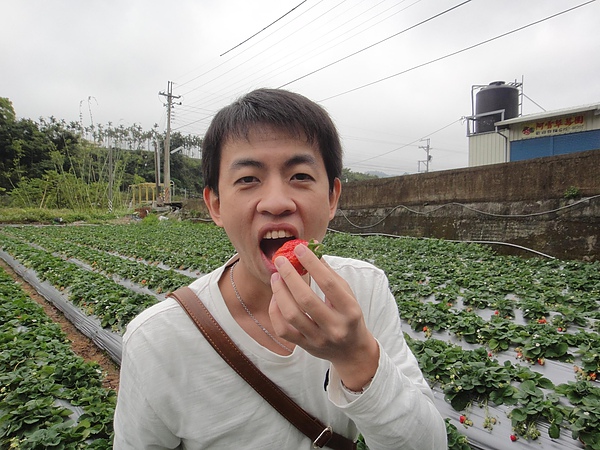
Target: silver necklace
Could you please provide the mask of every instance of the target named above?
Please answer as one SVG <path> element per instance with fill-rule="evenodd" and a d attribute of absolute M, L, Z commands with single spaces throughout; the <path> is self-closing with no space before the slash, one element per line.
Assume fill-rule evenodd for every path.
<path fill-rule="evenodd" d="M 235 284 L 233 275 L 234 269 L 237 264 L 237 260 L 231 267 L 230 272 L 230 280 L 235 294 L 238 300 L 246 312 L 261 329 L 268 336 L 276 343 L 291 354 L 294 351 L 288 347 L 281 342 L 272 335 L 256 318 L 249 309 L 245 303 L 242 299 Z"/>

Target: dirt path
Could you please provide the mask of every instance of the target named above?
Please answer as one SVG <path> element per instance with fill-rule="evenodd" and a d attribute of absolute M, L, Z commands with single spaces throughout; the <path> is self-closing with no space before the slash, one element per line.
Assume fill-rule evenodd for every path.
<path fill-rule="evenodd" d="M 0 259 L 0 266 L 17 281 L 21 284 L 23 290 L 34 300 L 41 305 L 46 313 L 53 321 L 59 325 L 70 341 L 74 352 L 83 358 L 87 361 L 93 361 L 99 364 L 104 373 L 104 379 L 103 384 L 105 388 L 118 390 L 119 382 L 119 368 L 106 353 L 97 347 L 92 340 L 77 330 L 75 326 L 65 318 L 61 311 L 38 294 L 36 290 L 19 276 L 10 266 Z"/>

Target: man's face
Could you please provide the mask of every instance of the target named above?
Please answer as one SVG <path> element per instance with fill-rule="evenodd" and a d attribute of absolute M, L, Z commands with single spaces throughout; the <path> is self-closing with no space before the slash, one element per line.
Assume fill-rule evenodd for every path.
<path fill-rule="evenodd" d="M 249 139 L 228 140 L 222 147 L 219 182 L 219 197 L 206 187 L 204 195 L 215 224 L 223 226 L 240 257 L 240 264 L 246 273 L 268 284 L 271 274 L 276 270 L 270 258 L 284 241 L 293 238 L 322 240 L 329 222 L 334 216 L 341 189 L 340 181 L 336 179 L 334 188 L 331 193 L 324 163 L 320 153 L 316 147 L 283 133 L 269 129 L 250 132 Z"/>

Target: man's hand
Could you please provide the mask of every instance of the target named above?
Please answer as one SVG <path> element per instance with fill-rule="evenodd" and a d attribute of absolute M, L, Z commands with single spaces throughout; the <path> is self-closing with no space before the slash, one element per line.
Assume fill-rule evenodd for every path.
<path fill-rule="evenodd" d="M 277 257 L 275 262 L 278 272 L 272 275 L 271 282 L 273 295 L 269 310 L 272 323 L 276 333 L 287 341 L 297 344 L 316 357 L 330 361 L 338 372 L 347 389 L 359 391 L 372 379 L 378 367 L 379 349 L 377 342 L 366 326 L 361 308 L 347 282 L 325 263 L 303 245 L 298 245 L 294 251 L 298 259 L 325 295 L 325 303 L 316 295 L 285 257 Z"/>

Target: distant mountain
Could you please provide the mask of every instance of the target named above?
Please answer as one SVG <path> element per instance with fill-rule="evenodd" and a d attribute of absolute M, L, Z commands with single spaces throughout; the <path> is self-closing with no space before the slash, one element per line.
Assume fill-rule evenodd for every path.
<path fill-rule="evenodd" d="M 380 171 L 366 171 L 368 172 L 364 172 L 368 175 L 374 176 L 380 178 L 385 178 L 393 176 Z"/>

